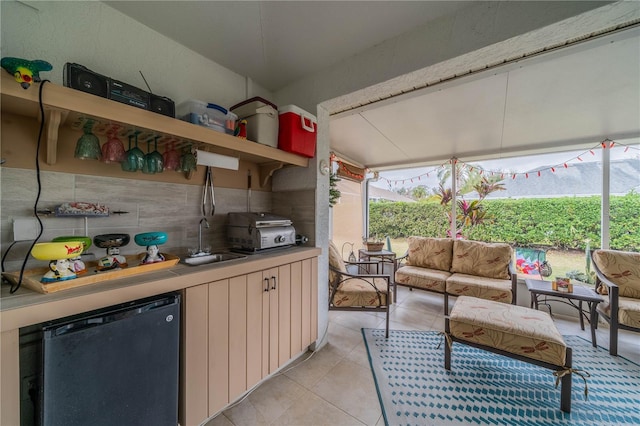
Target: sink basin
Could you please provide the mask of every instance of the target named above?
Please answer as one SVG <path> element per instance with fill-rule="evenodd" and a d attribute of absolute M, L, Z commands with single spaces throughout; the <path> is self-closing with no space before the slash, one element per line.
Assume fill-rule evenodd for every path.
<path fill-rule="evenodd" d="M 222 253 L 212 253 L 212 254 L 193 257 L 188 257 L 184 259 L 184 263 L 195 266 L 199 265 L 224 262 L 234 260 L 242 259 L 247 257 L 246 255 L 233 253 L 224 252 Z"/>

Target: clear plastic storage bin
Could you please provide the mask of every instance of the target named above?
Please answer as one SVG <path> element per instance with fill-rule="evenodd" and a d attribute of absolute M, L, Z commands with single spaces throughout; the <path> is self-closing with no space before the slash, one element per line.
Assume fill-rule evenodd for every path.
<path fill-rule="evenodd" d="M 214 130 L 232 135 L 234 133 L 237 115 L 218 105 L 197 100 L 189 100 L 178 105 L 177 110 L 177 117 L 184 121 L 210 128 Z"/>

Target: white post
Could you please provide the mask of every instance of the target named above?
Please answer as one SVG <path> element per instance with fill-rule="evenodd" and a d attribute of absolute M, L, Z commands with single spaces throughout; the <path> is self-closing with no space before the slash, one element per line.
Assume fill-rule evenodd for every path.
<path fill-rule="evenodd" d="M 610 147 L 606 145 L 609 141 L 607 139 L 604 143 L 605 145 L 601 151 L 602 153 L 602 184 L 601 219 L 601 248 L 606 249 L 610 249 L 610 226 L 609 228 L 610 220 L 610 169 Z"/>
<path fill-rule="evenodd" d="M 452 179 L 451 192 L 452 190 L 451 221 L 450 227 L 451 237 L 455 240 L 457 237 L 456 214 L 456 209 L 457 199 L 456 195 L 457 191 L 457 175 L 456 171 L 457 167 L 457 159 L 453 156 L 450 161 L 451 163 L 451 175 Z"/>

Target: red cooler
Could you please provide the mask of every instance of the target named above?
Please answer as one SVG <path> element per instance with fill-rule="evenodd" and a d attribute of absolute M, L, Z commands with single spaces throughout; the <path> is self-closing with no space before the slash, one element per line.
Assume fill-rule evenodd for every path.
<path fill-rule="evenodd" d="M 315 157 L 315 150 L 317 130 L 317 121 L 316 117 L 294 105 L 288 105 L 279 108 L 279 123 L 278 148 L 282 150 L 311 158 Z"/>

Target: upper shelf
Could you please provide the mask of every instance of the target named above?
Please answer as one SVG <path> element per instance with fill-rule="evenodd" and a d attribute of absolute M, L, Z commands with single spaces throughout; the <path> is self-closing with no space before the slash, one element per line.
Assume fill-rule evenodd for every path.
<path fill-rule="evenodd" d="M 194 143 L 195 147 L 228 155 L 234 155 L 258 164 L 268 172 L 287 165 L 307 167 L 309 159 L 261 144 L 232 136 L 200 126 L 96 96 L 73 89 L 47 82 L 43 89 L 43 105 L 46 116 L 47 163 L 52 164 L 56 162 L 58 126 L 70 125 L 82 117 L 90 117 L 103 122 L 121 125 L 129 129 L 150 132 L 156 135 L 176 138 Z M 0 83 L 1 101 L 2 112 L 31 117 L 38 119 L 40 114 L 38 96 L 39 84 L 35 84 L 25 91 L 8 73 L 2 71 Z"/>

